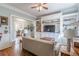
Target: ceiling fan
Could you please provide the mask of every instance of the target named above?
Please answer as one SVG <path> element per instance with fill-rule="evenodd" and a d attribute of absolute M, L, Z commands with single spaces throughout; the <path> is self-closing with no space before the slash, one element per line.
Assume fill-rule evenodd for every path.
<path fill-rule="evenodd" d="M 47 3 L 35 3 L 30 7 L 33 9 L 35 9 L 39 11 L 39 12 L 44 9 L 47 10 L 48 8 Z"/>

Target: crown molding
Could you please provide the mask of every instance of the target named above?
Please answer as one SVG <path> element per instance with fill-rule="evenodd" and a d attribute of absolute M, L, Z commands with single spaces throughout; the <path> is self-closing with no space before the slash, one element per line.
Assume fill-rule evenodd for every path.
<path fill-rule="evenodd" d="M 60 13 L 60 11 L 54 11 L 56 12 L 52 12 L 42 15 L 41 15 L 37 17 L 42 17 L 55 14 Z"/>
<path fill-rule="evenodd" d="M 6 8 L 10 9 L 17 12 L 24 14 L 34 19 L 36 19 L 36 17 L 30 14 L 19 9 L 15 7 L 11 6 L 7 4 L 2 3 L 1 5 L 0 3 L 0 6 L 2 6 Z"/>

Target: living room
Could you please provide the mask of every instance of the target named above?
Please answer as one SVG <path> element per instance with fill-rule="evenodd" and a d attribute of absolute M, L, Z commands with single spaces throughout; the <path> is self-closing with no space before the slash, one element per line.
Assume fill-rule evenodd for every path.
<path fill-rule="evenodd" d="M 4 3 L 0 4 L 0 12 L 1 10 L 0 15 L 0 54 L 3 55 L 13 56 L 15 55 L 22 56 L 26 55 L 25 56 L 31 55 L 32 57 L 32 55 L 43 56 L 74 56 L 79 55 L 79 29 L 78 25 L 79 21 L 78 19 L 79 13 L 79 4 L 77 3 L 58 3 L 60 4 L 54 3 Z M 19 45 L 20 47 L 21 48 L 17 48 L 18 45 L 16 44 L 17 45 L 13 44 L 16 42 L 16 34 L 17 36 L 16 32 L 18 33 L 18 37 L 21 37 L 21 40 L 17 40 L 23 45 Z M 13 45 L 15 45 L 17 50 L 17 52 L 16 53 L 12 52 L 10 52 L 12 46 L 13 50 L 14 49 Z M 26 54 L 22 55 L 23 54 L 20 54 L 23 49 L 24 49 L 24 54 L 26 50 Z M 73 48 L 71 46 L 77 47 L 72 49 Z M 9 50 L 9 52 L 7 48 L 11 48 Z M 4 53 L 2 52 L 4 49 L 5 51 Z M 20 51 L 18 54 L 18 50 Z M 6 52 L 7 50 L 9 53 Z M 71 30 L 75 29 L 74 30 L 74 31 Z M 27 8 L 24 7 L 26 6 Z M 66 34 L 65 32 L 66 30 Z M 72 46 L 71 44 L 72 42 Z M 16 26 L 17 25 L 19 26 Z M 72 40 L 69 40 L 70 39 Z M 11 54 L 12 53 L 14 54 Z"/>

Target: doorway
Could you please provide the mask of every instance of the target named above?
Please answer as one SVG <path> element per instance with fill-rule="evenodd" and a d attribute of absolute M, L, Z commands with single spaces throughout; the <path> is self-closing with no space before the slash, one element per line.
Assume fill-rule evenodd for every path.
<path fill-rule="evenodd" d="M 31 37 L 31 34 L 33 30 L 34 32 L 33 27 L 34 27 L 33 24 L 34 26 L 34 21 L 33 21 L 29 19 L 25 19 L 20 17 L 12 16 L 11 17 L 10 23 L 11 21 L 10 26 L 11 30 L 10 28 L 11 32 L 10 30 L 11 34 L 11 37 L 12 41 L 16 41 L 17 40 L 22 41 L 22 37 L 24 36 L 27 37 Z M 33 34 L 33 36 L 34 36 L 34 35 Z"/>

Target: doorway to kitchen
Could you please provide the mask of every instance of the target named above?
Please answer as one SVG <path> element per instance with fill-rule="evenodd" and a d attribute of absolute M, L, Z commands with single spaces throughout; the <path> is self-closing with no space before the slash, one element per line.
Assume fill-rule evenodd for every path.
<path fill-rule="evenodd" d="M 11 34 L 11 37 L 12 41 L 22 41 L 22 37 L 30 37 L 35 35 L 33 35 L 34 31 L 34 21 L 33 21 L 29 19 L 25 19 L 20 17 L 12 16 L 11 21 L 10 19 L 11 24 L 10 22 L 10 28 L 11 32 L 10 30 Z"/>

